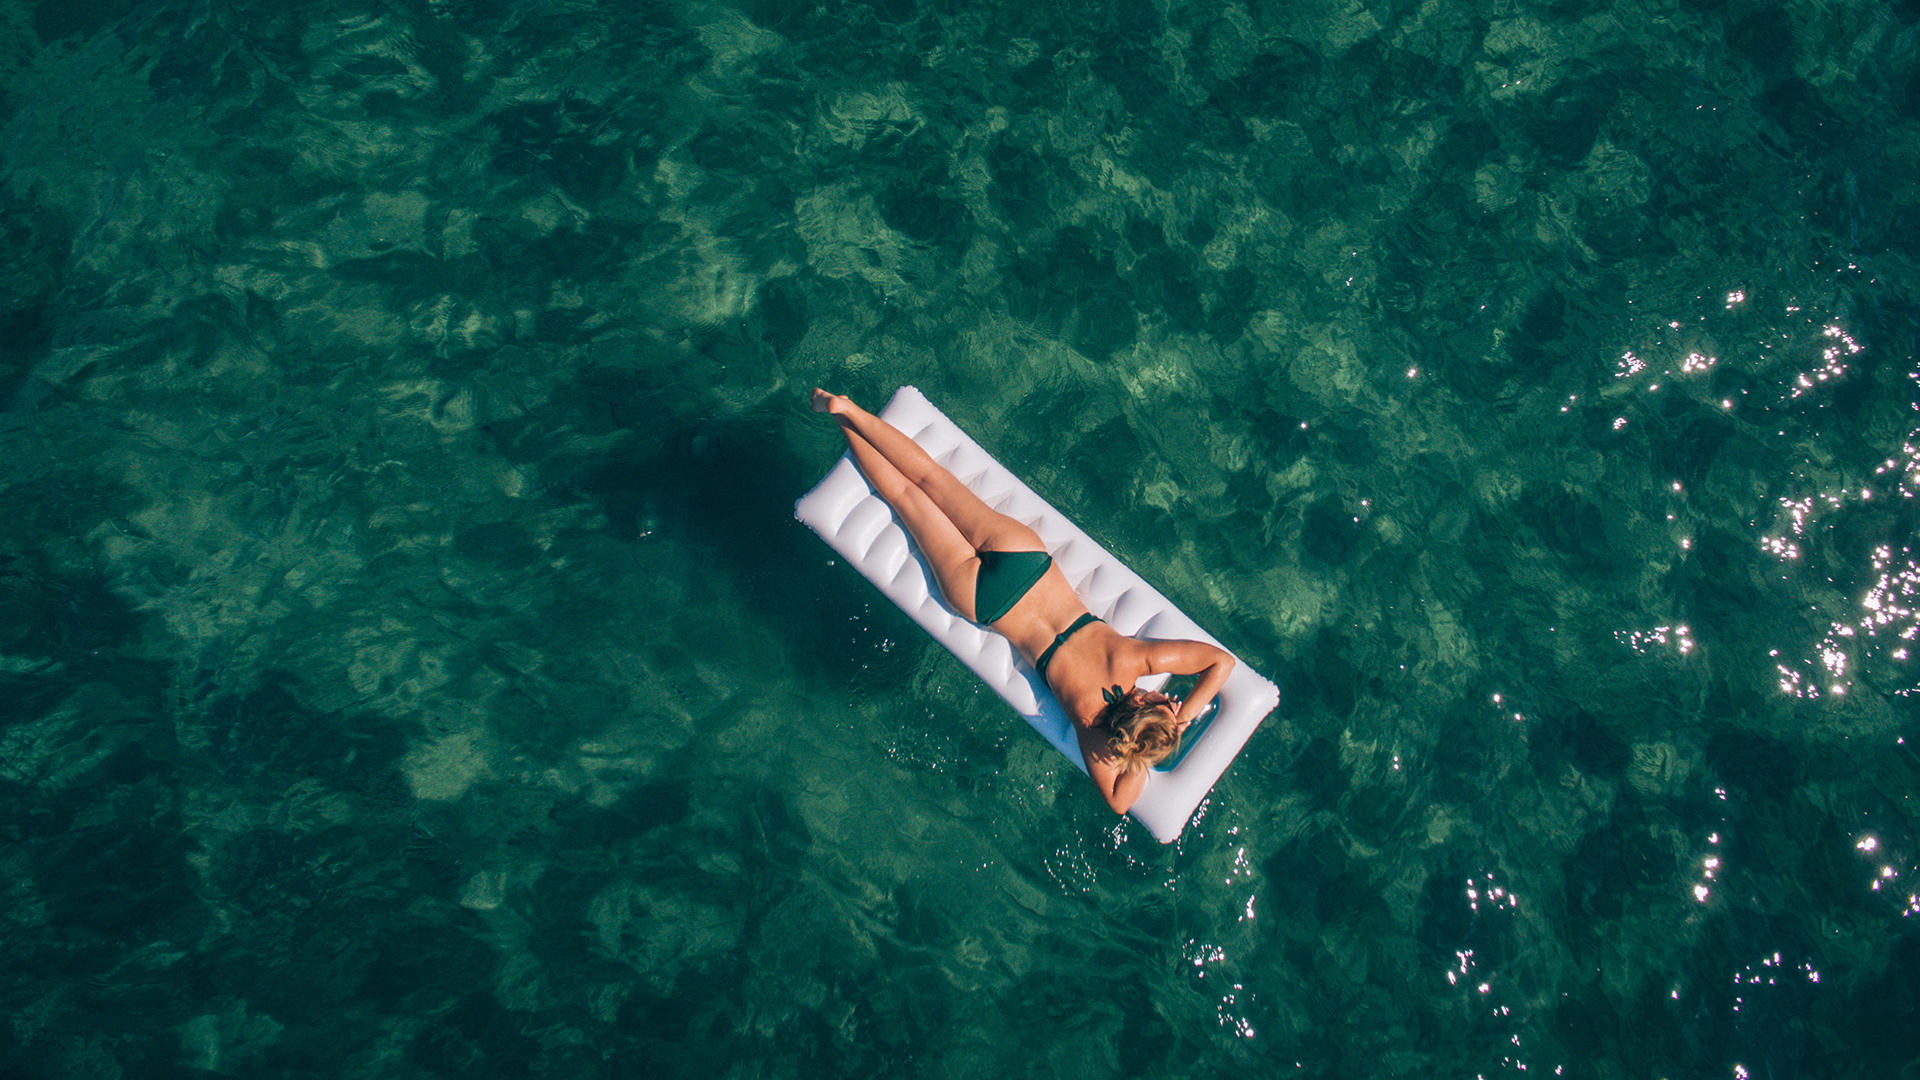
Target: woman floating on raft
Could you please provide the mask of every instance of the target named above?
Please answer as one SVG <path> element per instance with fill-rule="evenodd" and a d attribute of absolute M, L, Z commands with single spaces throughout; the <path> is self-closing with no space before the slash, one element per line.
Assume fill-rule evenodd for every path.
<path fill-rule="evenodd" d="M 1029 526 L 993 510 L 906 435 L 845 397 L 814 389 L 811 406 L 838 421 L 857 467 L 900 519 L 931 568 L 944 599 L 956 612 L 1003 635 L 1034 665 L 1070 716 L 1089 774 L 1115 813 L 1126 813 L 1142 790 L 1148 769 L 1175 752 L 1186 727 L 1207 708 L 1226 682 L 1235 660 L 1222 649 L 1204 642 L 1143 640 L 1122 635 L 1089 612 Z M 1151 673 L 1192 674 L 1199 680 L 1185 701 L 1136 687 L 1135 682 Z"/>

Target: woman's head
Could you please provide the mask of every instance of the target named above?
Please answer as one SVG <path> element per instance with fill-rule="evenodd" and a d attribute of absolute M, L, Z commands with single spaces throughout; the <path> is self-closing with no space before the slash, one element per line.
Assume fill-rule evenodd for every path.
<path fill-rule="evenodd" d="M 1108 703 L 1096 717 L 1096 721 L 1110 731 L 1109 746 L 1120 759 L 1122 772 L 1131 773 L 1155 765 L 1169 757 L 1179 746 L 1181 733 L 1175 701 L 1165 694 L 1139 689 L 1123 692 L 1115 687 L 1105 693 Z"/>

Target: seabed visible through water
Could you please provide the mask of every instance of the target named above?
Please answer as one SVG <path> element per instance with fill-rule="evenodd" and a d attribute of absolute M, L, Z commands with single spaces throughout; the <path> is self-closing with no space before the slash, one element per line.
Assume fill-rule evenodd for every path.
<path fill-rule="evenodd" d="M 44 2 L 0 9 L 0 1072 L 18 1076 L 719 1077 L 1912 1077 L 1920 1074 L 1920 840 L 1915 803 L 1920 404 L 1912 178 L 1920 172 L 1920 6 L 1908 0 L 938 4 Z M 1084 779 L 790 516 L 839 447 L 805 399 L 820 384 L 874 404 L 908 382 L 1283 690 L 1283 700 L 1175 846 L 1109 815 Z"/>

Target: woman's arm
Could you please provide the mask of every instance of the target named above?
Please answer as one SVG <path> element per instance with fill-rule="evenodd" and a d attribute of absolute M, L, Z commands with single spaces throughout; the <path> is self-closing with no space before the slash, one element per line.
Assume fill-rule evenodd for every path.
<path fill-rule="evenodd" d="M 1145 642 L 1148 649 L 1147 663 L 1150 671 L 1177 674 L 1195 674 L 1200 677 L 1193 690 L 1181 704 L 1176 717 L 1179 723 L 1187 723 L 1201 715 L 1224 685 L 1235 664 L 1233 657 L 1218 647 L 1199 641 L 1176 640 Z"/>
<path fill-rule="evenodd" d="M 1146 780 L 1146 768 L 1130 773 L 1121 771 L 1109 745 L 1109 737 L 1104 729 L 1092 729 L 1076 724 L 1075 728 L 1080 748 L 1090 777 L 1115 814 L 1125 814 L 1143 791 Z"/>

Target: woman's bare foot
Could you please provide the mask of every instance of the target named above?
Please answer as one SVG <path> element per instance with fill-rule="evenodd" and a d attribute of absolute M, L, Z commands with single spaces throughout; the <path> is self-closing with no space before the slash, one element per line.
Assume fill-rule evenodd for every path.
<path fill-rule="evenodd" d="M 834 406 L 847 400 L 844 396 L 830 394 L 822 389 L 816 387 L 812 392 L 811 404 L 814 411 L 823 413 L 836 414 L 839 410 Z"/>

